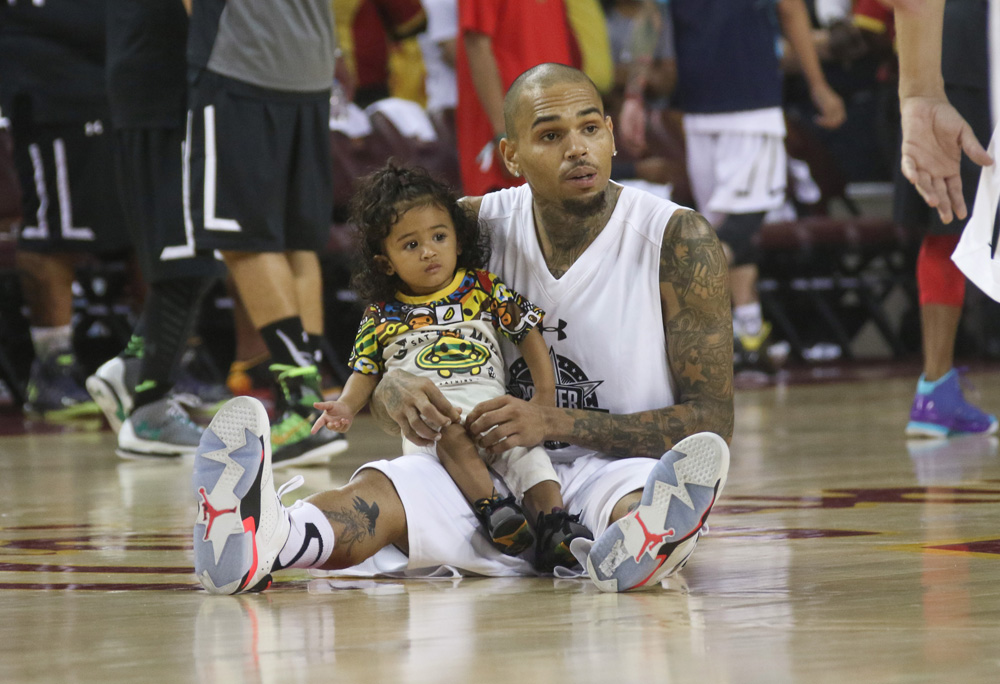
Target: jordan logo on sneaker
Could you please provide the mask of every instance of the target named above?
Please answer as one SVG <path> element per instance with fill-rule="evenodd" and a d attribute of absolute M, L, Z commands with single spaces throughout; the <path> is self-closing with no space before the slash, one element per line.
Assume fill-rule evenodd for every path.
<path fill-rule="evenodd" d="M 202 522 L 208 521 L 203 541 L 208 541 L 212 526 L 217 517 L 226 513 L 235 513 L 237 509 L 236 505 L 230 509 L 215 509 L 208 501 L 205 488 L 200 486 L 198 492 L 202 499 Z"/>
<path fill-rule="evenodd" d="M 644 553 L 648 551 L 652 552 L 654 545 L 663 544 L 666 538 L 675 536 L 675 530 L 672 528 L 667 529 L 663 534 L 651 534 L 638 514 L 634 517 L 641 527 L 645 536 L 645 540 L 642 546 L 637 553 L 635 560 L 639 561 Z"/>

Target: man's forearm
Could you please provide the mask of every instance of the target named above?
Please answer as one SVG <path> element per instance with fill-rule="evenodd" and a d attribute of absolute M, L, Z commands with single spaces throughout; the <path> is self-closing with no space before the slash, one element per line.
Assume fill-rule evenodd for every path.
<path fill-rule="evenodd" d="M 944 97 L 944 85 L 941 69 L 943 16 L 945 0 L 926 0 L 919 10 L 908 10 L 899 8 L 895 10 L 895 22 L 899 59 L 900 77 L 899 90 L 900 98 L 913 97 Z"/>
<path fill-rule="evenodd" d="M 613 414 L 584 410 L 551 409 L 550 430 L 549 439 L 595 450 L 614 457 L 647 457 L 658 458 L 683 438 L 699 432 L 716 432 L 728 441 L 732 437 L 733 407 L 731 402 L 689 402 L 659 409 L 630 414 Z"/>
<path fill-rule="evenodd" d="M 795 54 L 803 74 L 810 88 L 814 89 L 828 84 L 821 67 L 814 43 L 807 8 L 802 0 L 781 0 L 778 6 L 779 18 L 783 33 Z"/>
<path fill-rule="evenodd" d="M 492 40 L 488 35 L 477 33 L 466 33 L 463 37 L 471 77 L 479 100 L 490 121 L 494 134 L 502 134 L 505 130 L 503 114 L 503 86 L 492 48 Z"/>

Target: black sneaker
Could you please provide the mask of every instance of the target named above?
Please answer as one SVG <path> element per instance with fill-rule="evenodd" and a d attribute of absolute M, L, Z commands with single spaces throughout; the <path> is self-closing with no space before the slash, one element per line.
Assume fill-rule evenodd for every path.
<path fill-rule="evenodd" d="M 316 366 L 303 367 L 274 364 L 269 368 L 276 373 L 279 390 L 277 397 L 277 417 L 271 424 L 272 464 L 275 469 L 288 465 L 321 462 L 347 449 L 348 444 L 344 434 L 324 429 L 313 435 L 310 430 L 320 412 L 313 407 L 313 403 L 323 399 L 319 386 L 319 374 Z"/>
<path fill-rule="evenodd" d="M 31 366 L 27 391 L 27 401 L 24 406 L 25 413 L 50 419 L 65 419 L 100 414 L 100 409 L 84 388 L 85 374 L 70 351 L 45 359 L 35 359 Z"/>
<path fill-rule="evenodd" d="M 572 515 L 562 509 L 548 514 L 540 513 L 536 524 L 537 542 L 534 566 L 536 570 L 542 573 L 551 573 L 557 565 L 575 569 L 581 566 L 570 551 L 570 542 L 577 538 L 594 539 L 593 533 L 581 523 L 579 515 Z"/>
<path fill-rule="evenodd" d="M 757 335 L 738 335 L 734 337 L 734 372 L 753 371 L 773 376 L 779 370 L 779 366 L 771 352 L 773 342 L 770 337 L 771 329 L 771 324 L 765 321 Z"/>
<path fill-rule="evenodd" d="M 517 556 L 532 545 L 535 540 L 523 511 L 512 496 L 504 498 L 494 495 L 493 497 L 478 499 L 473 505 L 474 512 L 485 528 L 494 546 L 505 555 Z"/>

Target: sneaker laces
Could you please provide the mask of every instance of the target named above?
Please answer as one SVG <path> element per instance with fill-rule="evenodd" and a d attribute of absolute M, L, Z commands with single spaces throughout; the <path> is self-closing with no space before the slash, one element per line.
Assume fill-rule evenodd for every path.
<path fill-rule="evenodd" d="M 184 424 L 197 428 L 200 428 L 191 418 L 185 406 L 191 406 L 182 398 L 183 395 L 166 396 L 167 408 L 166 415 L 175 419 Z"/>
<path fill-rule="evenodd" d="M 204 402 L 196 395 L 191 393 L 179 392 L 172 395 L 178 404 L 188 408 L 198 408 L 202 406 Z"/>
<path fill-rule="evenodd" d="M 302 486 L 305 481 L 303 475 L 297 475 L 286 482 L 278 488 L 276 494 L 279 500 L 287 493 L 295 490 Z"/>
<path fill-rule="evenodd" d="M 278 363 L 269 365 L 267 370 L 277 374 L 277 382 L 286 402 L 290 405 L 294 405 L 296 402 L 292 395 L 292 389 L 288 381 L 302 378 L 303 385 L 307 384 L 309 379 L 315 378 L 317 386 L 319 383 L 319 373 L 318 369 L 315 365 L 307 366 L 294 366 Z M 322 400 L 322 391 L 317 393 Z"/>

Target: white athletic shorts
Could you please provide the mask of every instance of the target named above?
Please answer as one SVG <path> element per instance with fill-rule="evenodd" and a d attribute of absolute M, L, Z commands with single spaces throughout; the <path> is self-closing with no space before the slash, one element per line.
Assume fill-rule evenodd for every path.
<path fill-rule="evenodd" d="M 787 179 L 787 157 L 784 143 L 785 128 L 782 110 L 776 108 L 754 111 L 719 114 L 686 114 L 684 118 L 688 174 L 697 209 L 717 228 L 727 215 L 766 212 L 781 206 L 785 202 Z"/>
<path fill-rule="evenodd" d="M 431 454 L 421 453 L 366 464 L 359 471 L 368 468 L 380 471 L 392 481 L 405 509 L 408 529 L 409 557 L 393 546 L 387 547 L 360 565 L 341 571 L 312 571 L 313 575 L 321 577 L 386 575 L 412 577 L 432 577 L 451 574 L 475 574 L 489 576 L 536 575 L 529 559 L 505 556 L 493 547 L 467 502 L 439 461 Z M 614 459 L 595 453 L 569 462 L 553 464 L 561 482 L 564 501 L 569 513 L 581 513 L 581 521 L 598 537 L 607 527 L 613 507 L 625 494 L 642 489 L 657 459 L 648 458 Z M 498 491 L 505 492 L 502 481 L 494 477 Z"/>
<path fill-rule="evenodd" d="M 520 501 L 523 497 L 526 490 L 539 483 L 545 481 L 560 482 L 547 453 L 541 446 L 530 449 L 518 447 L 506 451 L 496 456 L 486 451 L 480 451 L 481 457 L 504 481 L 509 491 Z M 490 384 L 473 382 L 457 385 L 439 385 L 438 387 L 452 405 L 462 409 L 463 420 L 477 404 L 497 396 Z M 426 453 L 437 458 L 436 445 L 425 447 L 419 446 L 403 438 L 403 455 Z"/>

